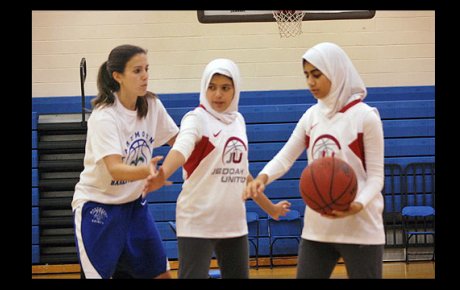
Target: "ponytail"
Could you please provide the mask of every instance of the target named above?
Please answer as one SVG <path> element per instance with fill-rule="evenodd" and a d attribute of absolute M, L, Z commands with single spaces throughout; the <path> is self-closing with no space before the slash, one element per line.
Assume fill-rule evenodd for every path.
<path fill-rule="evenodd" d="M 91 101 L 94 108 L 103 104 L 113 104 L 115 98 L 112 92 L 119 90 L 120 86 L 113 78 L 111 72 L 108 71 L 107 62 L 106 60 L 100 67 L 99 70 L 97 80 L 98 93 L 96 98 Z"/>

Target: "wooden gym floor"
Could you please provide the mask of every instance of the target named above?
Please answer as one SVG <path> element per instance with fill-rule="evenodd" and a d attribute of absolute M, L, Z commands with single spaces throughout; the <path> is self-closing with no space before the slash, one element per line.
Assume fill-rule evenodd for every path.
<path fill-rule="evenodd" d="M 435 262 L 429 261 L 415 261 L 407 264 L 404 262 L 384 262 L 383 269 L 383 279 L 435 279 Z M 270 270 L 268 258 L 259 258 L 259 265 L 261 265 L 257 271 L 253 266 L 250 270 L 250 278 L 255 279 L 294 279 L 296 274 L 295 259 L 279 259 L 275 260 L 275 267 Z M 40 265 L 32 266 L 32 279 L 80 279 L 80 268 L 78 264 L 72 264 L 70 265 Z M 331 279 L 347 279 L 345 267 L 343 263 L 338 263 L 333 272 Z M 173 278 L 177 278 L 177 261 L 171 261 L 171 271 Z M 211 264 L 212 268 L 216 267 L 216 262 L 213 260 Z M 251 261 L 251 267 L 255 264 Z"/>

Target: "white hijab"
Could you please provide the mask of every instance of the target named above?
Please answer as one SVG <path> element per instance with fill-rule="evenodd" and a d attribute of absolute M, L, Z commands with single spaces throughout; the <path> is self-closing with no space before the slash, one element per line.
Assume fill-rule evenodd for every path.
<path fill-rule="evenodd" d="M 232 60 L 226 59 L 216 59 L 210 62 L 206 67 L 203 73 L 201 81 L 200 100 L 200 105 L 204 107 L 208 112 L 225 124 L 229 124 L 233 122 L 237 116 L 239 99 L 240 97 L 240 74 L 239 70 L 237 66 Z M 215 73 L 218 73 L 226 76 L 232 78 L 234 87 L 234 96 L 232 101 L 228 108 L 224 112 L 220 113 L 214 110 L 213 110 L 206 97 L 206 93 L 207 89 L 212 77 Z"/>
<path fill-rule="evenodd" d="M 364 83 L 356 69 L 347 54 L 337 45 L 333 43 L 325 42 L 316 45 L 311 48 L 303 55 L 303 59 L 310 63 L 322 72 L 331 82 L 331 89 L 328 95 L 321 100 L 318 100 L 320 111 L 330 119 L 347 104 L 357 99 L 363 99 L 367 96 L 367 91 Z"/>

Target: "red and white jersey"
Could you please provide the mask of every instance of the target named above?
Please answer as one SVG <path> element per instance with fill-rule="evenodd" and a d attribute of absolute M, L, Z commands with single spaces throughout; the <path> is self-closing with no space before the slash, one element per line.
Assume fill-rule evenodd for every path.
<path fill-rule="evenodd" d="M 246 218 L 245 203 L 242 198 L 242 194 L 245 187 L 248 174 L 248 144 L 244 117 L 239 113 L 232 123 L 226 124 L 218 120 L 203 108 L 199 107 L 185 115 L 181 124 L 181 129 L 187 127 L 196 129 L 199 142 L 191 153 L 181 147 L 181 133 L 179 133 L 178 140 L 171 150 L 177 150 L 183 154 L 187 160 L 183 167 L 184 185 L 177 201 L 176 214 L 177 236 L 182 237 L 215 238 L 226 238 L 243 236 L 248 233 Z"/>
<path fill-rule="evenodd" d="M 267 173 L 270 182 L 287 172 L 294 162 L 306 149 L 309 164 L 320 157 L 333 155 L 349 163 L 356 173 L 358 184 L 358 191 L 355 200 L 361 202 L 364 206 L 363 210 L 356 214 L 342 218 L 332 219 L 324 217 L 306 205 L 302 238 L 315 241 L 339 243 L 368 244 L 385 244 L 385 236 L 382 217 L 384 202 L 381 192 L 383 183 L 383 137 L 382 124 L 377 110 L 358 100 L 354 100 L 329 119 L 320 110 L 317 104 L 313 106 L 302 116 L 287 143 L 275 157 L 260 173 Z"/>

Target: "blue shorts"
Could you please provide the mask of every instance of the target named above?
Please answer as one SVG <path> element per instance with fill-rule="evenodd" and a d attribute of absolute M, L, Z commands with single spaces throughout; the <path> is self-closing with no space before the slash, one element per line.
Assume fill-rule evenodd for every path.
<path fill-rule="evenodd" d="M 169 270 L 169 266 L 161 238 L 148 208 L 148 203 L 140 198 L 132 202 L 119 205 L 112 205 L 93 202 L 86 202 L 74 209 L 75 237 L 79 259 L 86 278 L 111 278 L 117 268 L 121 268 L 132 277 L 147 279 L 153 278 Z"/>

